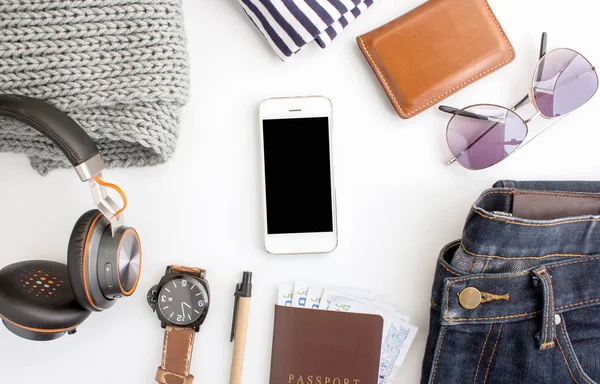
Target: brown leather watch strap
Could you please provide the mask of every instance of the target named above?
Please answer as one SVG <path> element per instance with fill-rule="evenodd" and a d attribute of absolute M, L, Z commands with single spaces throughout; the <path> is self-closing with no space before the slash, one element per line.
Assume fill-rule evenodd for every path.
<path fill-rule="evenodd" d="M 205 277 L 206 271 L 200 268 L 187 267 L 178 265 L 171 265 L 170 268 L 171 272 L 176 273 L 190 274 L 196 276 L 203 278 Z"/>
<path fill-rule="evenodd" d="M 190 373 L 191 360 L 195 335 L 194 329 L 167 326 L 165 332 L 164 342 L 163 346 L 162 363 L 158 370 L 156 377 L 157 382 L 163 384 L 192 384 L 194 378 Z"/>

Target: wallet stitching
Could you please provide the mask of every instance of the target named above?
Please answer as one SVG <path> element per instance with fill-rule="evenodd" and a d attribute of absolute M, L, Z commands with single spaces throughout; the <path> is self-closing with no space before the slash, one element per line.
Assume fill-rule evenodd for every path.
<path fill-rule="evenodd" d="M 378 77 L 381 81 L 386 89 L 387 93 L 391 97 L 394 104 L 403 114 L 406 114 L 398 102 L 385 77 L 378 66 L 373 59 L 361 36 L 357 37 L 359 39 L 364 51 L 367 55 L 369 61 L 375 70 Z"/>
<path fill-rule="evenodd" d="M 469 80 L 462 83 L 440 95 L 430 100 L 418 108 L 405 112 L 398 102 L 395 95 L 391 89 L 387 80 L 378 66 L 373 59 L 361 36 L 358 37 L 364 51 L 365 52 L 370 63 L 374 68 L 377 75 L 383 84 L 395 107 L 400 111 L 402 115 L 409 117 L 436 102 L 444 98 L 451 93 L 466 86 L 476 80 L 499 68 L 512 61 L 515 56 L 514 50 L 507 37 L 500 25 L 497 19 L 491 10 L 487 1 L 483 0 L 487 10 L 510 50 L 511 54 L 510 58 L 498 64 L 475 76 Z"/>

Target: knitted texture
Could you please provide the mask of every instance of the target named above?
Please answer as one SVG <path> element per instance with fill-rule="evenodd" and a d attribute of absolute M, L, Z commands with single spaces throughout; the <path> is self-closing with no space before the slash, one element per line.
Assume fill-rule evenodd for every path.
<path fill-rule="evenodd" d="M 181 0 L 0 0 L 0 93 L 23 95 L 43 99 L 66 112 L 80 124 L 96 143 L 108 167 L 146 166 L 166 162 L 174 152 L 178 135 L 180 109 L 187 102 L 189 86 L 188 63 Z M 32 167 L 43 175 L 54 169 L 71 166 L 65 157 L 52 142 L 33 129 L 15 120 L 4 117 L 0 119 L 0 151 L 24 153 L 29 157 Z"/>

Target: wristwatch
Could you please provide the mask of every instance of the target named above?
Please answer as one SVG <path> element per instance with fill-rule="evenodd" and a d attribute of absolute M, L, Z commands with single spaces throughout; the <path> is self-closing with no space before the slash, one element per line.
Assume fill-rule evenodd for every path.
<path fill-rule="evenodd" d="M 147 298 L 150 306 L 157 314 L 165 331 L 161 364 L 156 375 L 156 382 L 163 384 L 192 384 L 194 377 L 190 373 L 191 360 L 195 335 L 199 330 L 207 315 L 210 301 L 210 292 L 208 283 L 205 277 L 206 271 L 202 269 L 172 265 L 167 267 L 165 275 L 161 278 L 160 282 L 149 290 Z"/>

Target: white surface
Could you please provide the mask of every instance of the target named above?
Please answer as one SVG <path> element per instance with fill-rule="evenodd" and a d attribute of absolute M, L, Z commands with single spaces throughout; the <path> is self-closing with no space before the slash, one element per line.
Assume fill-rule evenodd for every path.
<path fill-rule="evenodd" d="M 438 252 L 446 243 L 459 237 L 469 206 L 482 190 L 501 178 L 528 179 L 597 179 L 600 161 L 598 157 L 599 125 L 597 113 L 599 96 L 504 163 L 478 173 L 443 164 L 449 156 L 445 141 L 446 115 L 433 109 L 408 121 L 399 120 L 356 45 L 355 36 L 375 28 L 419 4 L 420 0 L 380 0 L 351 26 L 325 52 L 314 45 L 285 64 L 280 62 L 234 0 L 186 0 L 185 8 L 192 67 L 192 97 L 185 111 L 178 150 L 169 164 L 155 168 L 106 171 L 107 179 L 124 187 L 131 203 L 126 221 L 137 228 L 142 238 L 145 258 L 139 291 L 107 312 L 92 315 L 75 335 L 47 343 L 28 342 L 0 329 L 0 365 L 3 383 L 151 383 L 160 360 L 163 332 L 146 302 L 146 290 L 158 281 L 169 262 L 206 267 L 213 294 L 209 316 L 197 338 L 192 370 L 198 383 L 219 384 L 228 382 L 232 346 L 229 342 L 234 286 L 245 268 L 255 273 L 244 384 L 268 384 L 274 303 L 278 284 L 301 280 L 333 285 L 361 286 L 382 293 L 421 329 L 396 383 L 418 383 L 428 325 L 431 282 Z M 333 254 L 316 256 L 270 256 L 262 248 L 257 107 L 265 97 L 325 94 L 334 102 L 336 180 L 338 203 L 339 247 Z M 64 262 L 67 241 L 72 227 L 79 215 L 91 207 L 91 199 L 73 171 L 58 171 L 43 179 L 30 169 L 26 157 L 3 153 L 0 157 L 2 213 L 2 265 L 34 257 Z M 457 108 L 482 101 L 510 105 L 525 95 L 535 64 L 541 31 L 548 31 L 550 47 L 567 46 L 583 52 L 593 63 L 600 63 L 600 47 L 596 35 L 597 15 L 590 0 L 548 1 L 492 0 L 492 6 L 517 50 L 516 62 L 445 101 Z M 540 121 L 531 128 L 540 129 Z"/>

